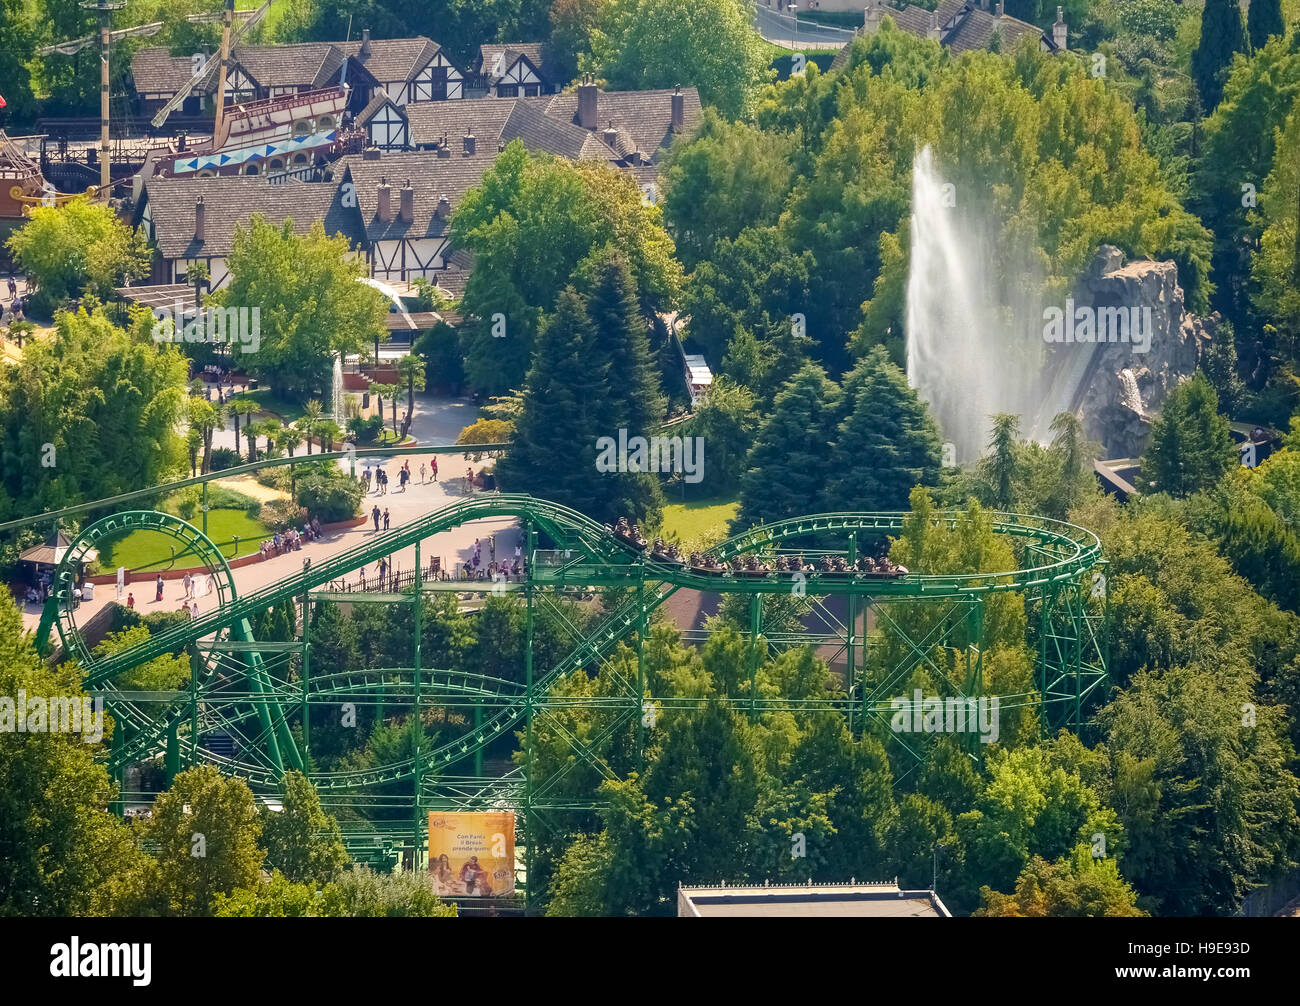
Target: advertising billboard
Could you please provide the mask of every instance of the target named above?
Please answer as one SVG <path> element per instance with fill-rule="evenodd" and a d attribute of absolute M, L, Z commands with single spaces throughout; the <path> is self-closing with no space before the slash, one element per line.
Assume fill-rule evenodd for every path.
<path fill-rule="evenodd" d="M 429 867 L 435 893 L 441 896 L 468 897 L 494 897 L 514 894 L 514 812 L 431 812 L 429 816 L 428 839 Z"/>

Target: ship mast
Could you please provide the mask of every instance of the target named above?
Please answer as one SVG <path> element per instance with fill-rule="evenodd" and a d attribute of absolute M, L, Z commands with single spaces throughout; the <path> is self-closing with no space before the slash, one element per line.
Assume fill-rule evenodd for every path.
<path fill-rule="evenodd" d="M 110 77 L 109 70 L 111 14 L 125 6 L 125 2 L 114 2 L 110 0 L 96 0 L 96 2 L 81 2 L 80 6 L 95 12 L 99 18 L 101 55 L 100 78 L 100 181 L 101 193 L 106 197 L 110 190 L 111 151 L 110 146 Z"/>
<path fill-rule="evenodd" d="M 234 0 L 226 0 L 224 7 L 222 41 L 213 136 L 213 149 L 219 149 L 224 141 L 223 133 L 225 125 L 224 107 L 231 50 L 231 39 L 234 9 Z"/>

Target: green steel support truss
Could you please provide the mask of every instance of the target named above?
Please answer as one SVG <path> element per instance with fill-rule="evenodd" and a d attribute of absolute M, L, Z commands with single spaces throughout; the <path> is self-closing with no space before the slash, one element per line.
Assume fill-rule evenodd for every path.
<path fill-rule="evenodd" d="M 985 601 L 997 593 L 1022 595 L 1036 635 L 1035 689 L 1001 697 L 1002 707 L 1035 706 L 1044 726 L 1081 727 L 1106 680 L 1106 608 L 1101 550 L 1095 535 L 1069 524 L 1016 514 L 994 514 L 994 530 L 1014 544 L 1020 568 L 992 574 L 887 576 L 847 573 L 741 575 L 710 573 L 658 561 L 573 509 L 522 494 L 483 493 L 446 506 L 241 598 L 222 554 L 201 531 L 168 514 L 134 511 L 102 519 L 79 534 L 56 573 L 41 632 L 57 629 L 65 654 L 83 664 L 87 690 L 103 696 L 116 725 L 108 759 L 115 774 L 139 760 L 184 752 L 187 764 L 208 761 L 270 793 L 287 769 L 307 769 L 328 807 L 361 824 L 346 826 L 353 852 L 409 850 L 416 862 L 423 842 L 422 816 L 430 809 L 517 808 L 528 832 L 597 805 L 595 791 L 576 801 L 559 784 L 580 768 L 597 780 L 618 775 L 597 753 L 603 739 L 631 725 L 639 761 L 656 715 L 692 706 L 698 700 L 648 694 L 642 650 L 655 611 L 679 589 L 749 596 L 749 684 L 728 700 L 751 718 L 779 709 L 832 708 L 844 713 L 855 733 L 888 726 L 891 704 L 917 668 L 930 670 L 953 694 L 976 698 L 982 693 Z M 320 674 L 311 665 L 310 601 L 405 604 L 438 591 L 522 593 L 525 616 L 524 664 L 517 682 L 423 663 L 420 649 L 422 605 L 415 605 L 411 666 Z M 105 536 L 145 527 L 171 536 L 206 564 L 218 589 L 216 609 L 108 657 L 93 655 L 80 635 L 70 597 L 76 563 Z M 422 579 L 398 594 L 339 590 L 356 569 L 420 543 L 431 536 L 479 519 L 503 517 L 520 522 L 530 573 L 527 583 L 492 584 Z M 460 736 L 425 744 L 386 765 L 347 771 L 311 771 L 310 709 L 344 704 L 422 716 L 434 708 L 463 713 L 468 725 Z M 714 551 L 725 561 L 740 554 L 770 556 L 812 540 L 818 551 L 848 550 L 900 533 L 906 514 L 842 513 L 789 519 L 732 537 Z M 763 697 L 753 680 L 764 655 L 812 642 L 842 668 L 844 690 L 814 701 Z M 533 639 L 539 610 L 557 611 L 556 600 L 610 588 L 615 601 L 586 633 L 573 628 L 569 652 L 548 667 L 535 667 Z M 620 681 L 621 693 L 587 700 L 552 696 L 552 685 L 578 668 L 593 669 L 626 643 L 635 654 L 635 678 Z M 152 693 L 123 690 L 113 684 L 123 672 L 164 654 L 190 653 L 192 673 L 184 691 Z M 825 632 L 765 632 L 765 595 L 798 595 L 825 625 Z M 299 638 L 283 643 L 257 642 L 251 628 L 258 615 L 283 602 L 303 603 Z M 563 738 L 575 755 L 560 772 L 536 780 L 532 747 L 538 726 Z M 483 776 L 483 751 L 512 729 L 520 731 L 524 754 L 516 767 L 498 777 Z M 600 729 L 584 741 L 565 727 L 563 712 L 577 705 L 601 713 Z M 965 652 L 958 680 L 935 663 L 935 653 L 959 648 Z M 877 663 L 884 637 L 900 650 L 892 667 Z M 897 752 L 921 757 L 913 738 L 891 735 Z M 906 612 L 927 611 L 923 633 L 908 628 Z M 952 525 L 960 515 L 940 514 L 937 519 Z M 533 841 L 524 844 L 530 869 Z"/>

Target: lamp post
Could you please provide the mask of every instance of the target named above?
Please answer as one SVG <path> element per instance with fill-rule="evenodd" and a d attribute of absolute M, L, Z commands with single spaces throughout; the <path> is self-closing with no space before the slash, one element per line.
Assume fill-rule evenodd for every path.
<path fill-rule="evenodd" d="M 796 2 L 791 2 L 788 6 L 792 20 L 792 32 L 791 47 L 793 52 L 797 46 L 797 12 L 798 6 Z"/>

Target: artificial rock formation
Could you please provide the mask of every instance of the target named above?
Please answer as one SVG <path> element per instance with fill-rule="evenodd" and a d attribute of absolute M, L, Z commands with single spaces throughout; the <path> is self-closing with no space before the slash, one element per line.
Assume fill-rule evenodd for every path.
<path fill-rule="evenodd" d="M 1102 246 L 1076 294 L 1077 303 L 1100 309 L 1112 307 L 1150 309 L 1150 340 L 1148 352 L 1137 352 L 1134 344 L 1117 342 L 1097 343 L 1075 400 L 1075 411 L 1081 416 L 1087 436 L 1100 444 L 1103 458 L 1129 458 L 1139 456 L 1145 449 L 1151 422 L 1171 390 L 1194 373 L 1203 350 L 1216 331 L 1218 314 L 1203 319 L 1187 312 L 1174 261 L 1141 260 L 1125 263 L 1122 252 L 1113 246 Z"/>

